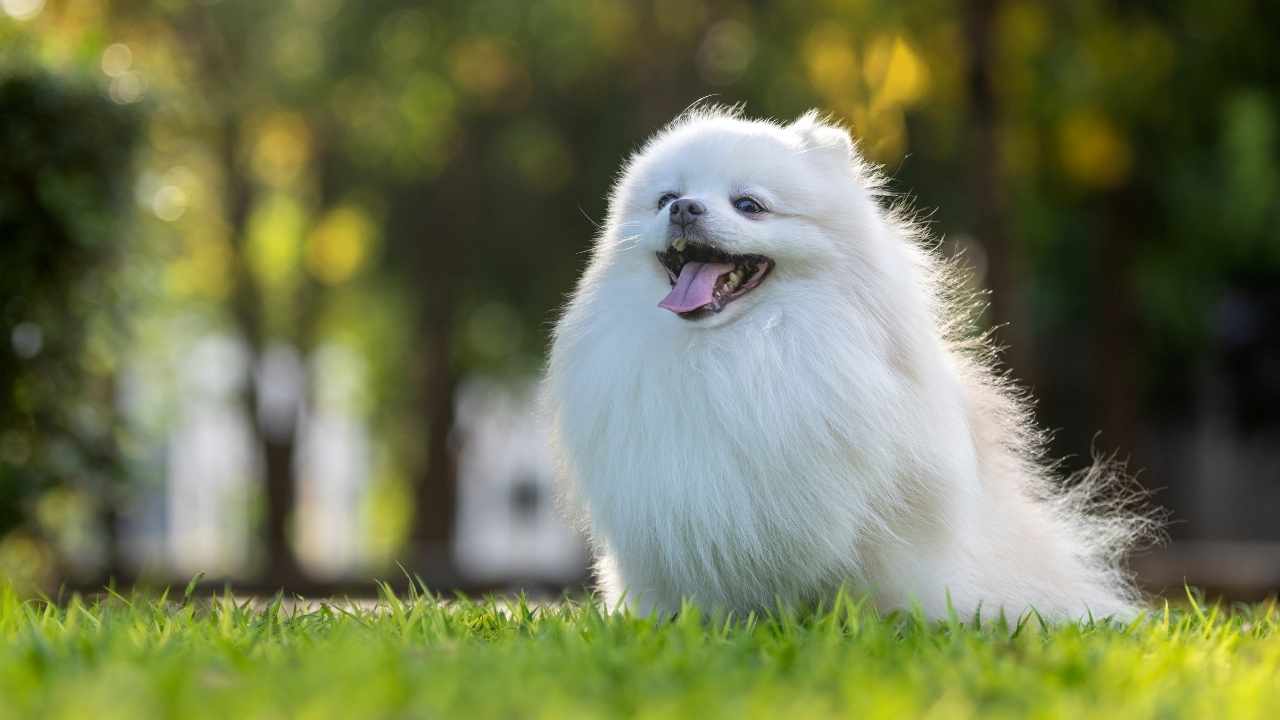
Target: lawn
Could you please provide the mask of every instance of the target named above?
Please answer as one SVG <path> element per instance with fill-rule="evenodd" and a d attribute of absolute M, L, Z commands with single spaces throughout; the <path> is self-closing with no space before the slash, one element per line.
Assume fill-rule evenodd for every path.
<path fill-rule="evenodd" d="M 1228 610 L 1191 603 L 1181 610 L 1154 610 L 1148 618 L 1127 626 L 1100 622 L 1043 629 L 1036 623 L 973 622 L 972 617 L 931 624 L 910 613 L 879 616 L 857 600 L 843 599 L 831 610 L 803 617 L 784 614 L 729 623 L 710 620 L 689 607 L 671 622 L 605 613 L 595 604 L 569 601 L 549 604 L 398 598 L 387 592 L 375 607 L 337 601 L 303 609 L 278 601 L 109 596 L 101 601 L 25 601 L 0 585 L 0 718 L 288 717 L 311 718 L 491 717 L 822 718 L 843 715 L 858 717 L 1280 717 L 1280 611 L 1274 603 Z"/>

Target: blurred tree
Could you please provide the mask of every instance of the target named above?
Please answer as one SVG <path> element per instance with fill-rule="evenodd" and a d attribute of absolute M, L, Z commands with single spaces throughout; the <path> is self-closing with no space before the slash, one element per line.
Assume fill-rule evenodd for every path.
<path fill-rule="evenodd" d="M 968 109 L 973 151 L 969 154 L 971 203 L 974 211 L 974 232 L 985 251 L 986 285 L 991 292 L 991 320 L 996 329 L 995 341 L 1003 347 L 1002 359 L 1020 381 L 1033 389 L 1036 381 L 1024 295 L 1018 278 L 1025 272 L 1019 261 L 1019 246 L 1011 237 L 1007 207 L 1008 202 L 1001 145 L 1001 127 L 1004 121 L 997 84 L 998 21 L 1002 4 L 999 0 L 968 0 L 964 17 L 968 56 Z"/>
<path fill-rule="evenodd" d="M 411 506 L 414 519 L 403 561 L 430 576 L 445 567 L 457 483 L 451 443 L 455 388 L 468 373 L 536 373 L 555 308 L 580 272 L 613 175 L 626 154 L 696 98 L 748 103 L 748 112 L 786 119 L 816 105 L 850 124 L 866 155 L 930 208 L 932 230 L 971 250 L 975 277 L 993 291 L 992 312 L 1016 375 L 1035 382 L 1046 424 L 1063 428 L 1054 451 L 1087 458 L 1095 430 L 1104 430 L 1098 449 L 1130 452 L 1158 387 L 1161 407 L 1188 407 L 1194 358 L 1206 343 L 1213 299 L 1240 270 L 1280 268 L 1280 152 L 1273 4 L 1236 0 L 1182 0 L 1157 6 L 1097 0 L 1049 5 L 1021 0 L 824 2 L 464 0 L 298 0 L 276 3 L 123 0 L 111 3 L 52 3 L 20 33 L 0 18 L 0 40 L 39 37 L 31 57 L 100 69 L 107 97 L 124 104 L 148 97 L 146 160 L 135 185 L 159 243 L 144 250 L 167 267 L 156 304 L 193 305 L 248 346 L 252 371 L 242 399 L 263 463 L 266 574 L 284 583 L 302 575 L 290 544 L 300 416 L 325 378 L 307 370 L 315 348 L 336 339 L 354 343 L 370 368 L 368 412 L 385 466 L 373 471 L 413 490 L 387 494 L 383 506 Z M 48 355 L 53 331 L 33 311 L 6 315 L 9 346 Z M 22 428 L 0 444 L 3 457 L 27 457 L 57 435 Z M 30 257 L 0 267 L 4 291 L 28 297 Z M 56 295 L 89 280 L 91 261 L 66 259 L 72 269 L 47 286 Z M 26 499 L 0 503 L 12 523 L 33 513 L 26 483 L 1 487 Z M 32 363 L 9 353 L 3 369 L 18 388 Z M 57 158 L 35 158 L 28 174 Z"/>
<path fill-rule="evenodd" d="M 128 199 L 130 160 L 137 128 L 136 116 L 103 98 L 96 89 L 78 81 L 19 71 L 0 77 L 0 236 L 0 327 L 4 332 L 0 355 L 0 539 L 18 527 L 47 536 L 56 530 L 33 522 L 36 504 L 51 488 L 68 488 L 88 499 L 107 541 L 72 549 L 88 552 L 111 573 L 120 570 L 115 517 L 118 458 L 111 356 L 102 342 L 103 323 L 118 324 L 122 308 L 112 272 L 127 245 L 120 215 Z M 68 556 L 55 535 L 54 546 L 63 551 L 61 571 L 86 572 L 85 557 Z"/>
<path fill-rule="evenodd" d="M 307 382 L 290 377 L 303 369 L 285 358 L 305 357 L 312 346 L 315 306 L 314 287 L 306 276 L 299 277 L 292 267 L 277 267 L 269 258 L 289 250 L 270 246 L 297 242 L 283 235 L 299 231 L 288 229 L 291 194 L 297 190 L 290 187 L 307 161 L 305 148 L 295 147 L 307 132 L 306 121 L 262 120 L 262 104 L 278 91 L 278 76 L 258 68 L 261 32 L 278 24 L 281 7 L 233 4 L 193 4 L 166 10 L 147 3 L 136 9 L 139 23 L 158 15 L 167 18 L 191 65 L 187 81 L 210 101 L 204 107 L 222 187 L 222 201 L 231 254 L 231 316 L 248 347 L 250 372 L 244 387 L 245 414 L 251 419 L 262 463 L 265 505 L 264 521 L 266 576 L 279 585 L 296 586 L 304 577 L 290 533 L 296 495 L 299 416 L 306 404 Z M 267 354 L 278 348 L 287 367 L 277 374 Z"/>
<path fill-rule="evenodd" d="M 1092 449 L 1132 457 L 1138 446 L 1139 421 L 1155 402 L 1171 417 L 1189 414 L 1195 376 L 1217 296 L 1232 273 L 1245 266 L 1277 268 L 1276 220 L 1280 205 L 1273 194 L 1265 212 L 1243 212 L 1231 179 L 1247 166 L 1257 179 L 1245 185 L 1264 187 L 1280 165 L 1276 149 L 1255 136 L 1246 161 L 1220 153 L 1232 123 L 1223 112 L 1239 97 L 1265 98 L 1254 117 L 1276 117 L 1277 66 L 1261 28 L 1277 22 L 1273 4 L 1190 1 L 1159 5 L 1136 5 L 1095 0 L 1063 6 L 1007 2 L 998 20 L 1001 37 L 997 76 L 1003 78 L 1005 166 L 1014 187 L 1014 233 L 1036 286 L 1028 309 L 1038 357 L 1055 381 L 1040 393 L 1049 424 L 1068 429 L 1056 437 L 1056 452 L 1087 459 Z M 1135 457 L 1137 466 L 1149 465 L 1149 458 Z"/>

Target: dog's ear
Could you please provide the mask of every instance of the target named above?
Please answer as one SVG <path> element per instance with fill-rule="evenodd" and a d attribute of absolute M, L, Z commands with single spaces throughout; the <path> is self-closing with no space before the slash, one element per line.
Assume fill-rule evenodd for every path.
<path fill-rule="evenodd" d="M 815 110 L 810 110 L 791 123 L 787 128 L 800 137 L 804 150 L 823 154 L 845 163 L 851 162 L 855 157 L 855 148 L 852 138 L 844 128 L 828 121 Z"/>

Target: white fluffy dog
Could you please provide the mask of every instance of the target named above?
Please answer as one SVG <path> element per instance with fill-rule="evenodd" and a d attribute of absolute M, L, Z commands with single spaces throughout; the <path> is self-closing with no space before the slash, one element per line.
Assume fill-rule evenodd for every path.
<path fill-rule="evenodd" d="M 546 389 L 565 489 L 593 541 L 604 597 L 642 612 L 673 613 L 685 598 L 709 609 L 740 612 L 829 601 L 841 586 L 868 594 L 882 610 L 917 605 L 932 618 L 948 612 L 1019 615 L 1031 607 L 1047 618 L 1130 615 L 1138 599 L 1116 563 L 1144 521 L 1097 507 L 1098 469 L 1071 491 L 1059 490 L 1049 468 L 1039 460 L 1039 437 L 1022 402 L 990 368 L 984 342 L 963 340 L 971 313 L 946 299 L 954 285 L 915 227 L 881 204 L 883 180 L 862 162 L 847 132 L 810 113 L 788 125 L 743 118 L 734 110 L 700 108 L 680 116 L 628 162 L 611 197 L 608 220 L 595 245 L 592 259 L 555 330 Z"/>

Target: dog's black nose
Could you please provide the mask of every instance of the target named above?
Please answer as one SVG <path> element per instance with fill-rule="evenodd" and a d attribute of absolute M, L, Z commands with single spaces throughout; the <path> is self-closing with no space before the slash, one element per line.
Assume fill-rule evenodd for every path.
<path fill-rule="evenodd" d="M 670 214 L 671 222 L 681 225 L 686 225 L 692 222 L 707 211 L 704 204 L 698 201 L 689 199 L 680 199 L 670 203 Z"/>

